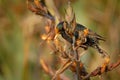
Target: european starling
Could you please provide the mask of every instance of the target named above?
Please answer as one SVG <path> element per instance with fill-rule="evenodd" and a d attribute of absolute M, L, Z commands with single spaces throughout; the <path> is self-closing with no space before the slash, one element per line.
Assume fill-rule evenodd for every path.
<path fill-rule="evenodd" d="M 98 46 L 99 44 L 100 39 L 101 41 L 105 41 L 105 39 L 101 36 L 91 30 L 80 24 L 76 23 L 76 24 L 75 28 L 73 32 L 69 29 L 71 28 L 70 25 L 66 22 L 68 21 L 63 21 L 59 23 L 56 27 L 56 32 L 62 35 L 63 38 L 67 41 L 72 44 L 73 42 L 72 36 L 75 36 L 75 40 L 77 40 L 75 42 L 76 46 L 79 46 L 85 49 L 85 51 L 88 47 L 92 47 L 97 49 L 99 53 L 103 54 L 103 56 L 106 56 L 105 51 L 104 51 Z M 79 44 L 80 42 L 80 46 Z"/>

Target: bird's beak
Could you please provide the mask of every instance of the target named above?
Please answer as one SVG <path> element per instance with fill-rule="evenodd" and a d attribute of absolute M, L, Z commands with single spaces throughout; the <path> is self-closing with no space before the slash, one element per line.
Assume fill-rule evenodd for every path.
<path fill-rule="evenodd" d="M 61 33 L 60 32 L 58 28 L 55 28 L 55 33 L 57 34 Z"/>

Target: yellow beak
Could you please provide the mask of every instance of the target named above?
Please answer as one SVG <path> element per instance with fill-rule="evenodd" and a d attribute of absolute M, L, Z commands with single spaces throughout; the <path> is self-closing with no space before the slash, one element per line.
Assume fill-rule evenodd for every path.
<path fill-rule="evenodd" d="M 55 28 L 55 33 L 58 34 L 60 32 L 59 29 Z"/>

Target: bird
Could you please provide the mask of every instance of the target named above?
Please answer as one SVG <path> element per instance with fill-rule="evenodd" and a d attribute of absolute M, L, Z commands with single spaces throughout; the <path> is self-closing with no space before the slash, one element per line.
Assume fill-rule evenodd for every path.
<path fill-rule="evenodd" d="M 71 24 L 70 24 L 66 21 L 61 21 L 56 27 L 56 32 L 57 34 L 61 34 L 62 37 L 71 44 L 73 44 L 73 41 L 72 36 L 74 36 L 76 41 L 75 40 L 75 45 L 80 47 L 86 50 L 90 47 L 97 49 L 99 53 L 100 53 L 104 56 L 103 57 L 107 56 L 107 53 L 99 47 L 99 41 L 105 41 L 104 37 L 103 37 L 98 34 L 94 32 L 90 29 L 89 29 L 86 27 L 78 23 L 76 23 L 75 28 L 72 30 L 73 25 L 72 27 Z"/>
<path fill-rule="evenodd" d="M 105 61 L 104 62 L 101 67 L 101 73 L 103 73 L 107 67 L 107 65 L 108 65 L 110 61 L 110 57 L 105 50 L 104 50 L 99 46 L 99 42 L 101 41 L 105 41 L 105 38 L 95 32 L 90 29 L 89 29 L 85 26 L 81 24 L 76 22 L 75 12 L 74 14 L 72 7 L 69 4 L 68 7 L 66 10 L 65 18 L 64 20 L 59 22 L 55 28 L 56 34 L 60 34 L 64 39 L 72 45 L 74 46 L 72 47 L 74 51 L 75 54 L 77 50 L 75 49 L 82 48 L 85 50 L 86 50 L 90 47 L 91 47 L 97 50 L 99 54 L 100 53 L 101 54 Z"/>

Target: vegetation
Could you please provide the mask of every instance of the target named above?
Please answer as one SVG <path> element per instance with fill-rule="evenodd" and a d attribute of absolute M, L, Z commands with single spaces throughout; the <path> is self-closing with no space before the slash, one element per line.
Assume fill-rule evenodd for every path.
<path fill-rule="evenodd" d="M 52 50 L 47 46 L 51 46 L 50 42 L 49 41 L 45 41 L 42 39 L 46 39 L 46 34 L 48 30 L 49 33 L 49 20 L 39 15 L 36 15 L 31 12 L 27 9 L 26 1 L 24 0 L 14 0 L 10 1 L 6 0 L 1 0 L 0 3 L 0 23 L 1 21 L 0 28 L 0 80 L 50 80 L 53 75 L 53 71 L 54 72 L 61 66 L 59 57 L 57 55 L 51 54 L 53 50 Z M 107 42 L 100 42 L 101 47 L 106 51 L 107 51 L 110 56 L 110 65 L 108 66 L 112 65 L 114 69 L 117 64 L 117 62 L 120 58 L 120 35 L 119 37 L 120 31 L 119 23 L 120 19 L 120 1 L 118 0 L 87 0 L 71 0 L 71 2 L 76 18 L 76 22 L 77 22 L 84 25 L 88 28 L 105 37 L 106 41 Z M 85 67 L 88 72 L 89 73 L 93 71 L 104 62 L 96 50 L 89 48 L 81 58 L 81 60 Z M 54 0 L 54 4 L 52 0 L 46 0 L 46 4 L 51 14 L 58 15 L 59 12 L 63 17 L 65 13 L 64 9 L 68 3 L 67 0 Z M 106 72 L 101 75 L 103 80 L 119 80 L 120 78 L 120 71 L 119 67 L 118 67 L 113 70 L 109 72 Z M 61 75 L 65 80 L 69 79 L 73 79 L 73 75 L 71 71 L 67 70 L 62 74 Z M 99 76 L 97 77 L 93 77 L 90 79 L 94 80 L 98 80 Z M 46 73 L 48 69 L 49 67 L 49 70 L 47 74 Z M 58 23 L 59 19 L 55 22 Z M 111 63 L 114 63 L 114 67 L 112 64 Z M 33 0 L 28 0 L 31 1 Z"/>

